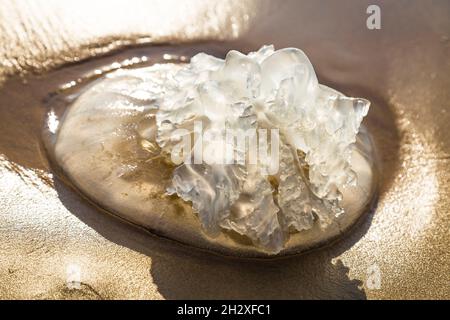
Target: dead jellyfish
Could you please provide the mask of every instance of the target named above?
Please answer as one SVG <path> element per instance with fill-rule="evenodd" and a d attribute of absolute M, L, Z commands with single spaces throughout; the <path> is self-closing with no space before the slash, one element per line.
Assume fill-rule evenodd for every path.
<path fill-rule="evenodd" d="M 202 53 L 196 55 L 187 63 L 163 63 L 135 69 L 120 69 L 106 74 L 70 96 L 70 105 L 59 120 L 50 112 L 45 133 L 46 146 L 52 161 L 64 178 L 91 201 L 109 212 L 160 235 L 193 246 L 224 254 L 251 257 L 265 257 L 298 253 L 326 243 L 338 237 L 353 224 L 368 210 L 374 198 L 376 186 L 374 151 L 369 134 L 361 122 L 368 112 L 370 103 L 362 98 L 351 98 L 320 84 L 309 60 L 300 49 L 290 48 L 275 51 L 273 46 L 266 46 L 247 55 L 231 50 L 224 60 Z"/>

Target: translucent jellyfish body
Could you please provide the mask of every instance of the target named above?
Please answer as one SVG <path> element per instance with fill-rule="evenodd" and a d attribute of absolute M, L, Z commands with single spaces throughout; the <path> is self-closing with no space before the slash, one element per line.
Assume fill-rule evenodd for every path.
<path fill-rule="evenodd" d="M 367 211 L 374 197 L 376 185 L 374 152 L 369 135 L 361 123 L 369 109 L 369 102 L 361 98 L 349 98 L 334 90 L 319 84 L 311 63 L 300 49 L 289 48 L 275 51 L 271 45 L 246 55 L 231 50 L 224 60 L 200 53 L 184 64 L 156 64 L 149 67 L 112 72 L 80 90 L 46 144 L 52 159 L 69 182 L 95 203 L 110 212 L 163 236 L 194 246 L 230 255 L 261 257 L 297 253 L 325 243 L 337 237 L 354 223 L 363 212 Z M 255 159 L 251 160 L 248 149 L 257 150 Z"/>

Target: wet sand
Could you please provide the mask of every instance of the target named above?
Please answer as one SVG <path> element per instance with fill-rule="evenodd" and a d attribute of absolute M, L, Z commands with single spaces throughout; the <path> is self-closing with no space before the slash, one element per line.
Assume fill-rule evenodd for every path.
<path fill-rule="evenodd" d="M 376 1 L 382 9 L 382 30 L 367 30 L 366 24 L 368 1 L 288 1 L 279 6 L 269 1 L 259 3 L 257 11 L 254 2 L 231 3 L 225 8 L 199 4 L 192 14 L 177 22 L 177 11 L 172 13 L 161 4 L 152 12 L 151 4 L 143 5 L 152 19 L 133 19 L 133 10 L 122 16 L 120 29 L 113 21 L 120 11 L 120 4 L 112 4 L 108 21 L 98 22 L 88 16 L 103 8 L 81 3 L 77 9 L 88 17 L 76 22 L 63 18 L 71 13 L 55 5 L 43 4 L 36 13 L 31 13 L 32 4 L 4 1 L 4 9 L 0 9 L 0 17 L 17 15 L 16 19 L 0 19 L 0 37 L 7 46 L 0 50 L 2 82 L 0 88 L 0 271 L 0 298 L 7 298 L 280 298 L 450 298 L 448 279 L 450 268 L 449 239 L 450 167 L 448 122 L 450 118 L 450 5 L 445 1 Z M 204 50 L 221 54 L 230 48 L 247 51 L 272 42 L 277 48 L 292 46 L 301 48 L 307 53 L 316 69 L 320 81 L 349 95 L 365 97 L 373 102 L 365 123 L 374 136 L 382 165 L 381 188 L 377 207 L 347 236 L 326 248 L 300 256 L 268 262 L 227 259 L 156 237 L 99 211 L 54 177 L 42 149 L 40 136 L 45 109 L 44 99 L 61 84 L 76 79 L 83 73 L 113 62 L 144 54 L 150 56 L 169 50 L 176 52 Z M 82 284 L 77 290 L 67 288 L 67 271 L 79 270 Z M 170 23 L 155 29 L 160 12 L 171 14 Z M 380 273 L 381 287 L 375 289 L 373 280 Z M 80 35 L 76 30 L 91 30 Z M 161 46 L 169 40 L 172 45 Z"/>

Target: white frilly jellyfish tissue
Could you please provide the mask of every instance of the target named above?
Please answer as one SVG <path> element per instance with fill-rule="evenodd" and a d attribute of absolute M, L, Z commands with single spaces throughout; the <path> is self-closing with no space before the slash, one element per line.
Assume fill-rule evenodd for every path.
<path fill-rule="evenodd" d="M 187 201 L 191 201 L 206 232 L 214 236 L 223 229 L 231 230 L 250 238 L 254 244 L 273 252 L 279 252 L 292 231 L 300 232 L 311 228 L 314 223 L 320 223 L 324 228 L 343 211 L 339 204 L 341 197 L 340 189 L 347 184 L 356 182 L 354 173 L 349 164 L 352 148 L 362 120 L 369 110 L 369 102 L 364 99 L 347 98 L 319 84 L 313 68 L 307 56 L 300 49 L 288 48 L 275 51 L 273 46 L 264 46 L 258 51 L 245 55 L 237 51 L 230 51 L 224 60 L 201 53 L 192 58 L 191 63 L 178 72 L 165 95 L 161 97 L 160 108 L 156 116 L 158 128 L 157 141 L 161 148 L 170 152 L 173 145 L 170 133 L 179 128 L 194 128 L 193 123 L 201 119 L 204 129 L 219 133 L 225 129 L 274 128 L 279 130 L 280 136 L 279 171 L 272 175 L 263 174 L 261 170 L 265 163 L 255 165 L 191 164 L 184 163 L 175 169 L 171 191 Z M 203 149 L 208 148 L 203 139 Z"/>
<path fill-rule="evenodd" d="M 231 50 L 223 60 L 201 52 L 192 57 L 190 63 L 169 67 L 153 67 L 115 72 L 83 93 L 65 117 L 55 146 L 55 156 L 62 168 L 83 190 L 83 183 L 80 178 L 81 164 L 69 161 L 78 157 L 90 158 L 87 150 L 94 142 L 85 143 L 88 136 L 98 135 L 97 143 L 104 144 L 94 150 L 105 158 L 105 148 L 109 152 L 106 160 L 121 164 L 119 168 L 104 169 L 111 188 L 126 187 L 116 180 L 137 167 L 118 159 L 125 154 L 107 145 L 113 138 L 115 146 L 143 136 L 148 143 L 145 148 L 147 155 L 128 149 L 127 158 L 142 157 L 150 166 L 153 157 L 163 157 L 172 164 L 170 178 L 164 188 L 167 195 L 177 196 L 189 204 L 197 215 L 204 233 L 212 239 L 228 234 L 236 234 L 249 240 L 254 247 L 271 254 L 279 253 L 294 234 L 299 234 L 317 226 L 326 233 L 329 225 L 346 213 L 342 204 L 344 188 L 358 185 L 358 177 L 351 162 L 361 122 L 368 112 L 370 103 L 365 99 L 348 97 L 319 83 L 312 65 L 303 51 L 295 48 L 287 48 L 275 51 L 273 46 L 263 46 L 259 51 L 246 54 Z M 271 156 L 261 157 L 252 162 L 247 152 L 252 147 L 261 147 L 265 143 Z M 97 116 L 99 120 L 95 129 L 80 124 Z M 258 137 L 244 136 L 244 144 L 234 143 L 244 132 L 256 132 Z M 120 110 L 122 118 L 103 124 L 104 117 L 112 117 Z M 174 162 L 175 154 L 182 155 L 182 161 Z M 192 142 L 192 147 L 186 151 L 186 141 Z M 147 123 L 140 120 L 152 118 Z M 202 159 L 196 159 L 200 151 Z M 117 197 L 111 200 L 120 203 Z"/>

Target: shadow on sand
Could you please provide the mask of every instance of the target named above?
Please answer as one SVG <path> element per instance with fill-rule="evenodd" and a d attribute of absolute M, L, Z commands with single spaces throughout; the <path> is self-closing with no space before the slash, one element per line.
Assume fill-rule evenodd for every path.
<path fill-rule="evenodd" d="M 63 204 L 77 217 L 109 240 L 151 257 L 149 272 L 160 292 L 166 299 L 366 299 L 362 281 L 349 279 L 349 269 L 339 260 L 333 259 L 349 248 L 365 234 L 371 223 L 373 211 L 369 213 L 351 230 L 350 234 L 331 246 L 301 255 L 271 260 L 245 260 L 219 256 L 160 238 L 99 210 L 88 203 L 61 181 L 56 179 L 55 188 Z"/>

